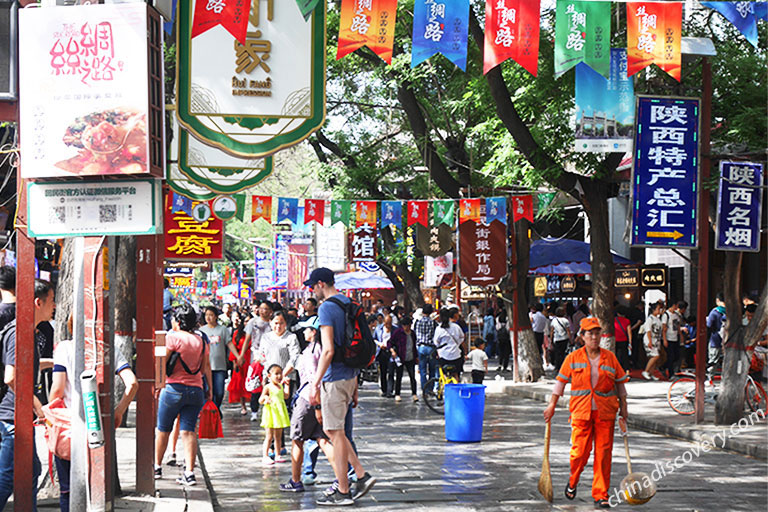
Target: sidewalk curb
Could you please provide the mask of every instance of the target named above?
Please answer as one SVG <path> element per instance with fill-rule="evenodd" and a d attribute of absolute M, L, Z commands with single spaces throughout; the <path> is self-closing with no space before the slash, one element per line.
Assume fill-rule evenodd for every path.
<path fill-rule="evenodd" d="M 636 416 L 629 414 L 627 424 L 632 427 L 650 433 L 659 434 L 692 442 L 711 441 L 712 437 L 709 433 L 693 428 L 683 428 L 671 425 L 658 421 Z M 716 449 L 733 452 L 752 457 L 764 461 L 768 461 L 768 446 L 744 442 L 732 437 L 727 437 L 722 447 L 717 445 Z M 550 393 L 516 386 L 504 386 L 499 392 L 503 394 L 527 398 L 546 403 L 550 400 Z M 558 405 L 568 406 L 569 396 L 563 396 Z"/>

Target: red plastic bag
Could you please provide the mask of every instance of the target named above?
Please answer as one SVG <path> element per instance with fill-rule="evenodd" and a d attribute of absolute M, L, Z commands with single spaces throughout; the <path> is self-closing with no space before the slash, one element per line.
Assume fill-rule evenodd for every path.
<path fill-rule="evenodd" d="M 261 362 L 255 361 L 256 362 L 251 362 L 248 368 L 245 383 L 245 390 L 251 393 L 261 393 L 263 388 L 262 375 L 264 371 L 264 368 Z"/>
<path fill-rule="evenodd" d="M 220 414 L 214 402 L 209 400 L 206 403 L 200 413 L 199 420 L 198 439 L 214 439 L 223 437 L 223 432 Z"/>
<path fill-rule="evenodd" d="M 61 459 L 70 460 L 71 456 L 71 417 L 70 412 L 61 398 L 57 398 L 43 407 L 45 418 L 45 435 L 49 451 Z"/>

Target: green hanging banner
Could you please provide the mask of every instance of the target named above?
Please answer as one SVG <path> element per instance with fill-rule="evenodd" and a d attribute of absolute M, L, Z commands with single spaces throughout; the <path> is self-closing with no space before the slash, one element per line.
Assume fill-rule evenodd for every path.
<path fill-rule="evenodd" d="M 331 200 L 331 225 L 335 225 L 337 222 L 341 222 L 349 228 L 351 205 L 351 201 L 347 200 Z"/>
<path fill-rule="evenodd" d="M 550 206 L 555 196 L 554 191 L 549 193 L 542 193 L 538 194 L 538 208 L 537 217 L 541 216 Z"/>
<path fill-rule="evenodd" d="M 433 202 L 433 222 L 435 226 L 439 226 L 441 224 L 447 224 L 453 227 L 454 221 L 454 200 L 438 200 Z"/>
<path fill-rule="evenodd" d="M 558 0 L 556 12 L 556 27 L 554 70 L 556 79 L 580 62 L 584 62 L 598 73 L 607 78 L 610 72 L 610 2 L 570 1 Z"/>
<path fill-rule="evenodd" d="M 237 218 L 244 222 L 250 222 L 250 211 L 246 209 L 246 194 L 236 194 L 232 196 L 235 201 L 236 205 L 236 214 Z"/>

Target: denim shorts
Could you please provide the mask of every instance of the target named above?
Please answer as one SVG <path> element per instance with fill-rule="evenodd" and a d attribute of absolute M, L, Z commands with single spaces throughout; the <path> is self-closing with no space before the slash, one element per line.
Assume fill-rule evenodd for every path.
<path fill-rule="evenodd" d="M 195 432 L 199 414 L 205 402 L 203 391 L 202 387 L 194 387 L 176 383 L 167 384 L 160 393 L 157 416 L 157 429 L 162 432 L 172 432 L 175 417 L 179 416 L 180 430 Z"/>

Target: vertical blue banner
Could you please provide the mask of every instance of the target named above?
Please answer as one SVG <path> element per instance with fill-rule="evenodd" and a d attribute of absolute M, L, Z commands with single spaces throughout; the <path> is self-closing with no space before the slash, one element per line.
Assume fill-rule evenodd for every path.
<path fill-rule="evenodd" d="M 731 1 L 701 1 L 702 5 L 718 12 L 724 17 L 742 33 L 750 44 L 757 48 L 758 44 L 757 18 L 754 6 L 762 4 L 764 10 L 765 2 Z"/>
<path fill-rule="evenodd" d="M 272 284 L 273 280 L 273 265 L 274 259 L 272 253 L 267 250 L 255 247 L 254 246 L 255 272 L 255 278 L 254 291 L 267 291 Z"/>
<path fill-rule="evenodd" d="M 298 207 L 298 198 L 278 198 L 278 211 L 277 222 L 279 223 L 284 220 L 288 220 L 295 224 L 297 223 Z"/>
<path fill-rule="evenodd" d="M 412 63 L 410 67 L 415 67 L 435 54 L 441 53 L 463 71 L 466 71 L 469 4 L 469 0 L 414 0 Z"/>
<path fill-rule="evenodd" d="M 631 245 L 693 248 L 697 247 L 699 136 L 699 99 L 638 96 L 637 102 L 635 147 L 633 157 L 632 188 L 632 224 Z"/>
<path fill-rule="evenodd" d="M 381 201 L 381 210 L 380 225 L 382 229 L 390 225 L 394 225 L 396 229 L 400 229 L 402 225 L 402 201 Z"/>
<path fill-rule="evenodd" d="M 490 225 L 493 220 L 499 220 L 505 225 L 507 225 L 506 197 L 491 197 L 486 199 L 486 224 Z"/>
<path fill-rule="evenodd" d="M 270 289 L 283 289 L 287 288 L 289 249 L 289 244 L 291 240 L 291 235 L 287 234 L 279 233 L 276 234 L 275 247 L 276 250 L 274 260 L 274 277 Z"/>
<path fill-rule="evenodd" d="M 172 196 L 173 202 L 171 212 L 175 213 L 179 211 L 186 213 L 191 217 L 192 215 L 192 199 L 174 192 L 173 191 Z"/>
<path fill-rule="evenodd" d="M 610 69 L 608 80 L 583 62 L 575 66 L 575 96 L 576 108 L 575 121 L 576 131 L 574 145 L 574 150 L 578 152 L 631 152 L 634 123 L 634 101 L 633 78 L 627 76 L 627 48 L 612 48 L 610 55 Z"/>
<path fill-rule="evenodd" d="M 718 197 L 715 248 L 721 250 L 760 252 L 760 232 L 763 174 L 763 167 L 760 163 L 742 162 L 730 162 L 720 161 L 720 180 Z"/>

